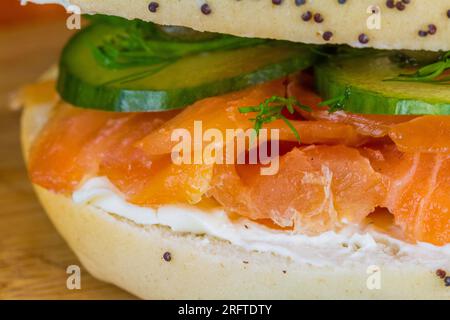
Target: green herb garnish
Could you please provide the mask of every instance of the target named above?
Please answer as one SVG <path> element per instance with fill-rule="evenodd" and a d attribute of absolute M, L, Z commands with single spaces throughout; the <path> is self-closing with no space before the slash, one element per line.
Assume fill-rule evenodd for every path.
<path fill-rule="evenodd" d="M 151 23 L 139 21 L 139 20 L 123 22 L 117 21 L 111 26 L 123 28 L 111 35 L 105 35 L 104 39 L 98 44 L 92 46 L 93 54 L 99 64 L 108 69 L 121 69 L 148 66 L 148 69 L 113 80 L 105 84 L 124 83 L 138 80 L 152 75 L 166 67 L 185 57 L 217 51 L 233 50 L 267 43 L 271 40 L 244 38 L 219 34 L 197 35 L 199 32 L 192 31 L 181 34 L 183 30 L 167 31 Z M 97 23 L 107 23 L 101 20 Z"/>
<path fill-rule="evenodd" d="M 300 108 L 309 112 L 312 110 L 309 107 L 302 104 L 292 97 L 287 98 L 276 96 L 272 96 L 261 103 L 257 106 L 240 107 L 239 112 L 243 114 L 252 113 L 257 113 L 255 118 L 250 119 L 250 121 L 254 122 L 254 129 L 258 135 L 260 129 L 262 129 L 263 125 L 267 123 L 270 123 L 281 118 L 291 130 L 294 134 L 298 142 L 301 143 L 300 135 L 296 129 L 289 120 L 281 113 L 285 108 L 290 114 L 294 114 L 296 111 L 294 107 L 296 106 Z"/>
<path fill-rule="evenodd" d="M 145 65 L 156 65 L 164 62 L 177 60 L 183 57 L 194 55 L 207 52 L 230 50 L 256 45 L 267 41 L 268 40 L 242 38 L 231 36 L 218 36 L 211 39 L 200 41 L 184 41 L 177 39 L 170 39 L 167 35 L 163 36 L 159 30 L 153 25 L 145 25 L 135 22 L 128 27 L 124 31 L 108 37 L 99 45 L 94 48 L 94 54 L 98 61 L 104 66 L 108 68 L 127 68 Z"/>
<path fill-rule="evenodd" d="M 343 94 L 325 101 L 323 101 L 318 105 L 321 106 L 328 106 L 329 108 L 328 112 L 332 113 L 340 110 L 344 110 L 345 109 L 345 105 L 351 94 L 351 90 L 350 86 L 346 86 Z"/>
<path fill-rule="evenodd" d="M 394 78 L 384 80 L 386 81 L 414 82 L 428 83 L 444 85 L 450 85 L 450 75 L 444 76 L 445 72 L 450 69 L 450 50 L 439 59 L 439 60 L 435 62 L 422 67 L 414 73 L 410 74 L 401 74 Z"/>

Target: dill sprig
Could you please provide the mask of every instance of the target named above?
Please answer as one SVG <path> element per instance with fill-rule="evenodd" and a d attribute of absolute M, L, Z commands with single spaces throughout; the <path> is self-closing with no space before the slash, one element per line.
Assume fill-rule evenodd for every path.
<path fill-rule="evenodd" d="M 198 32 L 192 31 L 185 37 L 179 37 L 175 34 L 165 33 L 160 29 L 151 23 L 136 21 L 117 22 L 113 33 L 105 36 L 98 44 L 93 46 L 93 54 L 99 64 L 106 68 L 113 69 L 123 69 L 139 67 L 145 67 L 124 76 L 104 84 L 124 83 L 138 80 L 152 75 L 170 65 L 185 57 L 217 51 L 231 50 L 263 44 L 269 42 L 269 40 L 236 37 L 227 35 L 209 34 L 207 38 L 196 38 Z"/>
<path fill-rule="evenodd" d="M 318 105 L 321 106 L 328 106 L 329 108 L 328 112 L 332 113 L 340 110 L 344 110 L 346 102 L 347 102 L 351 95 L 351 88 L 350 86 L 346 86 L 343 94 L 340 95 L 331 99 L 323 101 Z"/>
<path fill-rule="evenodd" d="M 450 76 L 443 76 L 446 71 L 450 69 L 450 50 L 444 54 L 442 56 L 439 60 L 435 62 L 422 67 L 414 73 L 410 74 L 400 74 L 399 76 L 392 78 L 384 80 L 386 81 L 413 82 L 429 83 L 443 85 L 450 85 Z"/>
<path fill-rule="evenodd" d="M 309 107 L 302 104 L 294 98 L 292 97 L 287 98 L 278 96 L 272 96 L 261 103 L 257 106 L 240 107 L 239 112 L 243 114 L 252 113 L 256 113 L 255 118 L 248 119 L 254 123 L 254 128 L 257 134 L 263 128 L 264 124 L 270 123 L 281 118 L 294 134 L 298 142 L 301 143 L 300 135 L 296 129 L 293 125 L 282 113 L 285 108 L 290 114 L 294 114 L 296 112 L 295 107 L 296 106 L 309 112 L 312 110 Z"/>
<path fill-rule="evenodd" d="M 124 68 L 135 67 L 145 65 L 153 65 L 182 58 L 188 56 L 221 50 L 231 50 L 254 45 L 261 44 L 267 40 L 242 38 L 231 36 L 218 36 L 211 39 L 196 42 L 190 41 L 182 41 L 175 39 L 168 39 L 158 35 L 158 31 L 149 27 L 134 23 L 123 31 L 111 36 L 105 37 L 101 44 L 94 48 L 94 53 L 98 61 L 104 66 L 110 68 Z"/>

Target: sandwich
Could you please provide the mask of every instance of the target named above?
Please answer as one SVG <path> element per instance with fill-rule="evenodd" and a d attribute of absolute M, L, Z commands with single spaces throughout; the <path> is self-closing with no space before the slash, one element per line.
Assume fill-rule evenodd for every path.
<path fill-rule="evenodd" d="M 90 274 L 145 299 L 450 299 L 450 4 L 445 0 L 361 0 L 357 1 L 263 0 L 256 1 L 190 0 L 54 0 L 68 7 L 78 7 L 87 23 L 67 42 L 58 64 L 35 83 L 22 89 L 20 96 L 24 108 L 22 120 L 22 144 L 30 178 L 47 215 Z"/>

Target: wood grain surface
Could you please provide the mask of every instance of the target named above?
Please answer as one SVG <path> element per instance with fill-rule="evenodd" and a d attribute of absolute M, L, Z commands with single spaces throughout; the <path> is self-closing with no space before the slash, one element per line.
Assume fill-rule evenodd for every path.
<path fill-rule="evenodd" d="M 68 37 L 70 32 L 65 28 L 65 21 L 60 19 L 36 20 L 22 24 L 12 24 L 0 26 L 0 299 L 128 299 L 134 297 L 115 287 L 96 280 L 87 273 L 51 224 L 37 200 L 30 185 L 20 151 L 19 134 L 20 111 L 13 111 L 8 108 L 8 96 L 21 85 L 34 80 L 42 72 L 57 61 L 60 49 Z M 81 290 L 69 290 L 66 286 L 67 275 L 66 268 L 70 265 L 79 265 L 81 269 Z"/>

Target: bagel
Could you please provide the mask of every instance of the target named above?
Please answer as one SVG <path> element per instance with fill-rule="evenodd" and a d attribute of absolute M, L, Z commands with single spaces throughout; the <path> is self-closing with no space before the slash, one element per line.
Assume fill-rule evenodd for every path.
<path fill-rule="evenodd" d="M 59 71 L 52 69 L 39 82 L 22 91 L 18 99 L 24 105 L 21 136 L 23 152 L 36 193 L 50 219 L 87 270 L 97 278 L 116 285 L 143 299 L 450 299 L 450 206 L 448 188 L 450 162 L 448 77 L 450 57 L 450 48 L 450 6 L 448 0 L 383 1 L 379 0 L 339 1 L 233 0 L 145 0 L 33 0 L 37 3 L 59 2 L 72 12 L 106 15 L 123 18 L 93 17 L 91 24 L 75 35 L 62 52 Z M 173 160 L 172 134 L 180 127 L 195 137 L 198 121 L 219 135 L 230 130 L 271 127 L 271 159 L 279 171 L 266 179 L 247 166 L 239 173 L 238 166 L 219 163 L 188 167 Z M 357 47 L 403 51 L 359 50 L 336 46 L 297 45 L 286 41 L 270 41 L 243 37 L 285 40 L 310 44 L 342 44 Z M 272 151 L 280 140 L 284 145 L 277 158 Z M 197 32 L 190 29 L 241 36 L 237 37 Z M 164 28 L 148 23 L 192 28 Z M 375 222 L 378 212 L 386 224 Z M 190 145 L 186 155 L 198 153 Z M 223 152 L 228 143 L 217 144 Z"/>

